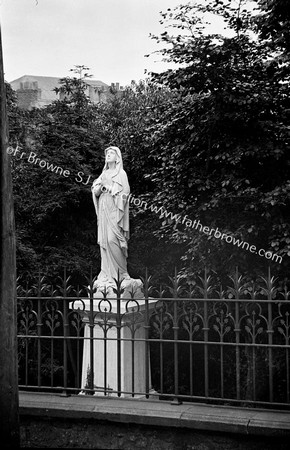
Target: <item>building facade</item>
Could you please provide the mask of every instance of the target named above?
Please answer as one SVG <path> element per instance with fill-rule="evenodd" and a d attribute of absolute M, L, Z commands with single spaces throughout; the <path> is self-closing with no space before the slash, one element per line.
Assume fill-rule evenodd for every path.
<path fill-rule="evenodd" d="M 17 93 L 17 100 L 19 108 L 31 110 L 33 107 L 40 108 L 49 105 L 54 101 L 63 99 L 63 95 L 55 92 L 54 89 L 60 87 L 60 78 L 55 77 L 25 75 L 10 82 L 11 87 Z M 99 80 L 93 80 L 89 79 L 85 82 L 89 85 L 86 93 L 93 103 L 106 102 L 109 96 L 111 96 L 113 91 L 118 93 L 117 95 L 121 93 L 123 89 L 118 83 L 112 83 L 111 86 Z"/>

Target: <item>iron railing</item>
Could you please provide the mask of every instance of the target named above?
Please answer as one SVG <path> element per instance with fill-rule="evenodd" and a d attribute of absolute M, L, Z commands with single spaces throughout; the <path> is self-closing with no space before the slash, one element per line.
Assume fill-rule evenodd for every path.
<path fill-rule="evenodd" d="M 132 292 L 129 299 L 122 299 L 121 283 L 116 279 L 116 299 L 108 299 L 105 291 L 103 299 L 94 299 L 93 280 L 91 276 L 85 294 L 69 285 L 70 278 L 65 273 L 61 284 L 54 288 L 39 275 L 36 284 L 18 287 L 19 389 L 58 392 L 65 394 L 139 396 L 167 399 L 175 402 L 188 401 L 245 406 L 275 407 L 289 409 L 290 403 L 289 339 L 290 335 L 290 292 L 269 274 L 255 283 L 244 278 L 237 271 L 229 280 L 229 284 L 224 290 L 220 284 L 215 285 L 215 276 L 207 271 L 188 286 L 177 274 L 171 280 L 170 286 L 160 288 L 158 292 L 151 287 L 152 278 L 145 276 L 144 281 L 144 300 L 136 300 Z"/>

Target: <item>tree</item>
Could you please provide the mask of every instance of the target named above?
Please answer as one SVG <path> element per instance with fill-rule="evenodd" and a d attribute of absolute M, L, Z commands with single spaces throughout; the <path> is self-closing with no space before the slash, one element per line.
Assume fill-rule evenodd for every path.
<path fill-rule="evenodd" d="M 96 220 L 91 203 L 90 185 L 102 166 L 103 145 L 95 117 L 95 107 L 87 98 L 85 93 L 86 85 L 82 78 L 65 79 L 61 80 L 62 93 L 68 92 L 63 100 L 57 101 L 43 109 L 34 109 L 24 114 L 18 111 L 17 119 L 11 120 L 11 149 L 13 149 L 13 178 L 15 189 L 15 205 L 18 247 L 17 251 L 18 271 L 34 271 L 38 268 L 55 276 L 66 266 L 79 276 L 89 272 L 90 265 L 97 265 L 99 260 L 96 242 Z"/>
<path fill-rule="evenodd" d="M 162 13 L 162 23 L 168 28 L 157 40 L 167 46 L 162 52 L 164 59 L 178 63 L 177 69 L 153 75 L 143 82 L 133 84 L 124 91 L 121 97 L 113 93 L 106 104 L 92 105 L 86 95 L 85 66 L 76 66 L 77 77 L 62 79 L 62 100 L 42 110 L 29 113 L 29 124 L 25 117 L 20 120 L 24 137 L 26 128 L 35 137 L 34 142 L 23 140 L 25 145 L 36 145 L 43 158 L 54 158 L 59 166 L 73 168 L 74 175 L 80 172 L 96 175 L 102 170 L 102 150 L 108 145 L 118 145 L 122 151 L 133 194 L 155 209 L 131 206 L 131 232 L 129 266 L 136 274 L 148 264 L 158 272 L 169 273 L 181 258 L 184 273 L 190 275 L 206 265 L 224 274 L 237 266 L 250 275 L 265 269 L 270 262 L 277 273 L 286 274 L 290 251 L 289 206 L 289 164 L 287 150 L 289 143 L 289 49 L 286 30 L 288 18 L 282 20 L 274 2 L 255 2 L 261 7 L 257 11 L 247 8 L 248 2 L 241 0 L 228 2 L 212 0 L 202 4 L 196 2 Z M 23 235 L 17 234 L 28 249 L 36 255 L 35 261 L 58 267 L 69 259 L 74 267 L 88 267 L 80 255 L 86 253 L 86 261 L 97 261 L 91 202 L 87 188 L 69 180 L 47 179 L 48 192 L 42 185 L 43 177 L 35 166 L 33 185 L 38 185 L 37 213 L 39 228 L 33 223 L 22 227 Z M 209 13 L 220 14 L 232 32 L 231 37 L 206 33 L 203 15 Z M 201 232 L 191 226 L 195 222 L 239 241 L 234 245 Z M 32 217 L 33 201 L 25 206 L 19 197 L 19 211 Z M 249 251 L 250 244 L 269 252 L 269 260 Z M 281 27 L 279 45 L 275 41 L 277 24 Z M 27 200 L 31 194 L 27 179 Z M 278 257 L 283 257 L 283 264 L 275 262 Z M 61 216 L 61 226 L 55 221 Z"/>
<path fill-rule="evenodd" d="M 151 155 L 157 165 L 152 177 L 155 183 L 163 186 L 162 191 L 153 193 L 152 201 L 164 204 L 166 208 L 213 228 L 217 227 L 223 232 L 284 257 L 283 264 L 276 264 L 276 271 L 285 272 L 290 251 L 289 206 L 289 165 L 287 151 L 289 143 L 289 66 L 284 59 L 282 71 L 270 44 L 266 43 L 257 14 L 243 9 L 245 2 L 209 1 L 205 5 L 194 4 L 182 5 L 163 14 L 163 23 L 178 30 L 171 34 L 166 31 L 157 39 L 168 46 L 161 52 L 166 59 L 181 64 L 176 70 L 169 70 L 161 74 L 153 74 L 154 81 L 176 93 L 176 101 L 160 117 L 159 127 L 151 130 L 160 144 L 161 152 L 157 154 L 152 150 Z M 265 268 L 269 261 L 249 252 L 193 230 L 187 229 L 169 218 L 164 220 L 159 234 L 167 236 L 170 241 L 188 243 L 188 250 L 184 256 L 185 272 L 198 269 L 205 264 L 216 270 L 228 271 L 237 265 L 249 273 Z M 233 37 L 206 34 L 201 15 L 207 12 L 221 14 L 227 23 L 236 33 Z M 273 8 L 265 14 L 274 14 Z M 253 32 L 258 33 L 257 38 L 252 37 Z"/>
<path fill-rule="evenodd" d="M 290 34 L 289 30 L 290 20 L 289 2 L 286 0 L 256 0 L 260 9 L 260 12 L 255 19 L 259 36 L 262 41 L 268 41 L 267 44 L 277 57 L 277 52 L 278 52 L 285 57 L 285 62 L 289 62 L 290 40 Z"/>
<path fill-rule="evenodd" d="M 179 262 L 184 250 L 180 245 L 160 239 L 153 234 L 159 228 L 162 221 L 160 214 L 150 210 L 152 191 L 160 190 L 161 186 L 155 184 L 151 174 L 155 169 L 154 159 L 150 157 L 151 153 L 160 153 L 160 146 L 151 132 L 159 126 L 161 114 L 169 108 L 174 100 L 175 94 L 166 88 L 162 88 L 151 82 L 149 78 L 138 83 L 134 82 L 125 89 L 121 97 L 114 95 L 107 103 L 98 105 L 98 118 L 103 129 L 103 136 L 108 144 L 118 145 L 122 151 L 124 163 L 128 176 L 132 195 L 132 199 L 136 198 L 136 206 L 132 200 L 130 206 L 130 232 L 128 268 L 130 273 L 137 277 L 145 273 L 145 267 L 149 268 L 150 273 L 162 279 L 170 273 L 174 273 L 174 266 Z M 142 201 L 147 207 L 137 206 Z"/>
<path fill-rule="evenodd" d="M 100 263 L 96 232 L 96 219 L 90 193 L 91 182 L 100 174 L 103 167 L 103 149 L 109 145 L 118 145 L 121 149 L 133 196 L 146 201 L 154 187 L 150 178 L 145 176 L 151 168 L 148 155 L 154 144 L 150 136 L 150 127 L 159 121 L 158 116 L 161 110 L 165 110 L 170 103 L 172 94 L 166 89 L 161 89 L 146 81 L 133 84 L 125 90 L 121 97 L 112 92 L 107 103 L 92 104 L 86 94 L 87 85 L 83 77 L 88 77 L 82 66 L 76 66 L 77 77 L 68 77 L 61 80 L 61 86 L 58 91 L 62 95 L 60 100 L 42 109 L 35 109 L 24 113 L 10 100 L 11 148 L 19 148 L 12 159 L 16 209 L 18 273 L 26 271 L 35 272 L 38 268 L 54 277 L 59 274 L 65 265 L 72 271 L 79 281 L 84 274 L 88 274 L 92 264 L 95 274 Z M 179 245 L 166 243 L 151 234 L 160 225 L 160 216 L 131 204 L 130 211 L 129 273 L 137 277 L 144 274 L 146 268 L 161 276 L 172 270 L 182 253 Z M 58 168 L 69 171 L 69 176 L 63 176 Z"/>

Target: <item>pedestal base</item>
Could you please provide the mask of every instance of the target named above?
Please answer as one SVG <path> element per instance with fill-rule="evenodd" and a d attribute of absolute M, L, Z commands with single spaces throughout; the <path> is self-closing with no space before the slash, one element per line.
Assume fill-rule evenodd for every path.
<path fill-rule="evenodd" d="M 133 300 L 129 302 L 120 300 L 120 335 L 118 339 L 117 316 L 117 300 L 94 300 L 94 317 L 93 340 L 90 335 L 91 331 L 89 322 L 90 316 L 90 301 L 85 299 L 85 309 L 82 313 L 85 323 L 81 389 L 89 389 L 92 374 L 91 369 L 91 350 L 93 353 L 94 395 L 117 395 L 118 387 L 118 376 L 120 381 L 119 389 L 123 392 L 121 397 L 132 396 L 133 392 L 135 397 L 144 396 L 146 389 L 146 370 L 148 371 L 147 386 L 147 395 L 151 392 L 150 354 L 148 344 L 145 343 L 145 299 Z M 153 308 L 157 300 L 149 300 L 149 308 Z M 74 302 L 74 309 L 79 306 L 83 308 L 83 302 Z"/>
<path fill-rule="evenodd" d="M 129 277 L 123 279 L 121 283 L 121 290 L 123 291 L 120 296 L 120 298 L 124 298 L 129 299 L 129 298 L 140 299 L 144 299 L 143 284 L 140 279 L 134 279 Z M 95 292 L 94 293 L 94 298 L 101 299 L 105 296 L 109 299 L 117 299 L 116 289 L 116 285 L 115 281 L 111 282 L 107 280 L 103 280 L 97 279 L 94 283 L 93 287 Z"/>

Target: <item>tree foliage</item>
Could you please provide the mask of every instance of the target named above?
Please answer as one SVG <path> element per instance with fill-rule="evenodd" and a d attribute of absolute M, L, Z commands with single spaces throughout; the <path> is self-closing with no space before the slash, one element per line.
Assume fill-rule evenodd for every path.
<path fill-rule="evenodd" d="M 166 59 L 180 64 L 180 68 L 153 75 L 155 81 L 176 92 L 178 99 L 162 117 L 163 127 L 159 127 L 156 138 L 160 143 L 161 153 L 151 155 L 157 164 L 153 177 L 157 184 L 162 182 L 163 190 L 154 194 L 154 201 L 159 202 L 212 228 L 218 227 L 224 232 L 284 257 L 285 265 L 290 254 L 289 239 L 289 159 L 287 150 L 289 145 L 289 67 L 285 58 L 280 61 L 281 55 L 273 52 L 273 43 L 265 33 L 267 20 L 272 23 L 271 15 L 275 15 L 273 4 L 262 2 L 264 18 L 261 22 L 261 12 L 254 14 L 243 8 L 247 2 L 208 1 L 205 6 L 197 3 L 184 5 L 163 14 L 163 23 L 174 28 L 175 33 L 165 32 L 157 39 L 167 45 L 162 53 Z M 188 250 L 184 257 L 187 269 L 190 265 L 194 271 L 203 263 L 215 269 L 230 269 L 237 264 L 249 271 L 266 266 L 266 260 L 196 231 L 185 230 L 179 223 L 172 226 L 169 219 L 164 222 L 160 232 L 177 241 L 188 243 Z M 232 37 L 206 34 L 200 14 L 207 12 L 220 14 L 235 33 Z M 285 33 L 288 26 L 285 20 Z"/>
<path fill-rule="evenodd" d="M 152 175 L 155 169 L 154 159 L 149 157 L 152 151 L 159 152 L 159 146 L 155 145 L 154 130 L 159 127 L 160 119 L 160 114 L 170 108 L 175 96 L 169 89 L 158 86 L 147 79 L 137 83 L 133 83 L 125 89 L 121 97 L 112 97 L 108 103 L 99 105 L 98 110 L 99 121 L 103 126 L 103 132 L 110 144 L 116 143 L 122 150 L 124 163 L 129 179 L 132 196 L 137 199 L 137 203 L 144 201 L 148 208 L 136 206 L 134 202 L 130 202 L 130 223 L 131 235 L 129 245 L 129 272 L 137 276 L 144 273 L 147 266 L 153 274 L 162 279 L 168 272 L 172 273 L 176 264 L 177 266 L 184 249 L 179 244 L 162 239 L 160 240 L 157 232 L 162 222 L 160 215 L 151 211 L 152 192 L 162 189 L 162 185 L 156 185 Z"/>
<path fill-rule="evenodd" d="M 10 103 L 11 144 L 19 144 L 26 153 L 33 151 L 41 158 L 71 171 L 69 177 L 61 177 L 23 159 L 13 161 L 18 239 L 18 261 L 21 268 L 39 265 L 57 270 L 65 263 L 83 274 L 90 264 L 99 264 L 95 230 L 96 223 L 90 197 L 90 182 L 103 168 L 103 149 L 111 143 L 121 148 L 133 195 L 156 209 L 139 207 L 131 203 L 131 232 L 129 270 L 134 276 L 140 276 L 146 267 L 158 274 L 171 273 L 177 264 L 181 273 L 190 276 L 206 265 L 224 275 L 238 265 L 247 274 L 264 270 L 271 261 L 186 225 L 188 219 L 236 238 L 283 257 L 282 264 L 272 262 L 275 272 L 286 276 L 290 252 L 289 197 L 290 190 L 289 163 L 289 13 L 283 0 L 234 0 L 210 0 L 202 3 L 193 2 L 162 12 L 161 21 L 165 30 L 160 36 L 151 36 L 165 47 L 161 52 L 165 60 L 177 63 L 176 67 L 160 74 L 152 73 L 148 79 L 127 87 L 121 96 L 113 92 L 106 103 L 92 104 L 86 94 L 88 70 L 85 66 L 75 66 L 75 76 L 62 79 L 59 91 L 62 99 L 45 108 L 28 112 L 18 111 L 12 99 Z M 210 13 L 221 17 L 230 33 L 210 34 L 205 26 Z"/>
<path fill-rule="evenodd" d="M 10 135 L 11 146 L 21 150 L 12 157 L 16 222 L 18 243 L 18 271 L 34 270 L 38 267 L 51 273 L 58 273 L 61 267 L 66 266 L 79 273 L 88 272 L 90 264 L 98 264 L 97 248 L 95 242 L 96 220 L 91 205 L 90 185 L 94 177 L 101 170 L 103 143 L 95 121 L 94 106 L 86 99 L 84 83 L 82 77 L 78 79 L 74 78 L 61 80 L 62 87 L 67 90 L 67 97 L 50 105 L 43 109 L 35 109 L 26 112 L 18 111 L 18 121 L 11 118 Z M 49 165 L 57 169 L 48 169 Z M 21 127 L 17 126 L 20 121 Z M 23 151 L 24 155 L 20 158 Z"/>

